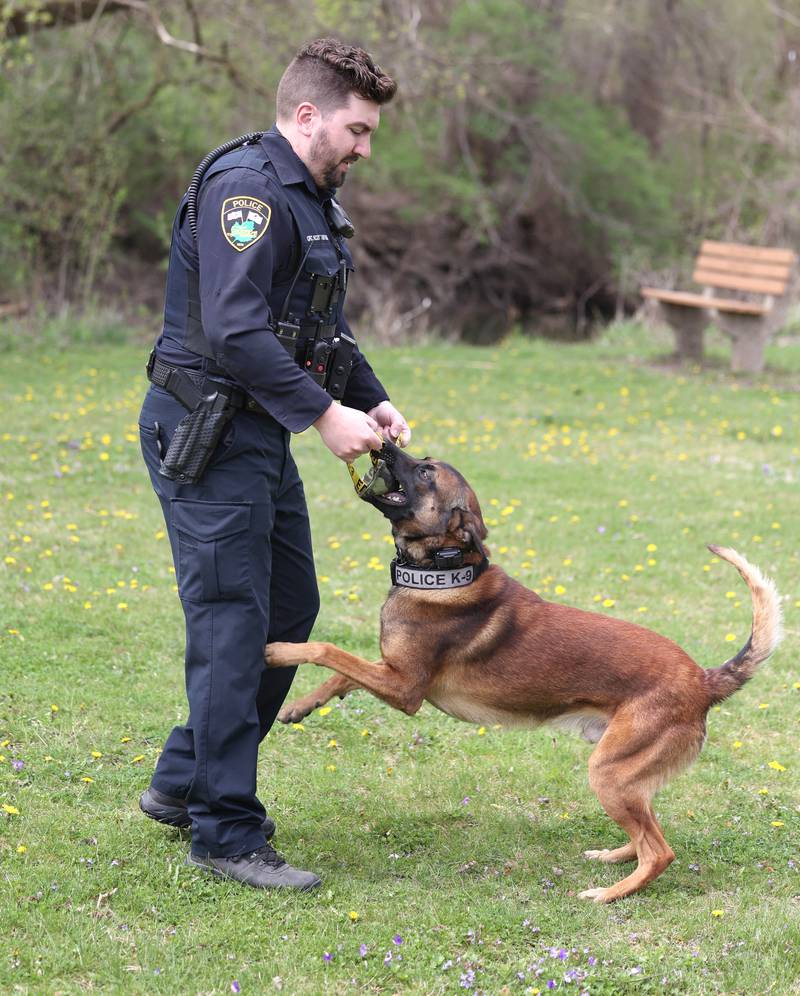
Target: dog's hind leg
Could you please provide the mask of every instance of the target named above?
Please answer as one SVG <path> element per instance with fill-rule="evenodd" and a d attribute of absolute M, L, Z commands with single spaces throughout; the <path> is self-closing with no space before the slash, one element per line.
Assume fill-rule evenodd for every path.
<path fill-rule="evenodd" d="M 282 707 L 277 717 L 280 722 L 285 724 L 298 722 L 307 716 L 316 709 L 324 705 L 334 697 L 342 698 L 352 690 L 359 687 L 357 683 L 337 673 L 311 692 L 288 703 Z"/>
<path fill-rule="evenodd" d="M 589 783 L 608 815 L 624 829 L 630 838 L 630 844 L 610 851 L 588 852 L 588 856 L 607 862 L 624 861 L 636 857 L 638 864 L 632 873 L 610 887 L 590 889 L 580 893 L 580 897 L 606 903 L 622 898 L 641 889 L 661 874 L 674 859 L 675 855 L 666 840 L 655 816 L 651 802 L 653 794 L 670 776 L 689 764 L 699 753 L 704 738 L 704 723 L 689 725 L 656 715 L 654 709 L 632 703 L 616 715 L 589 761 Z"/>
<path fill-rule="evenodd" d="M 632 842 L 628 844 L 614 849 L 608 849 L 588 850 L 584 852 L 584 857 L 604 863 L 622 863 L 635 860 L 637 856 L 636 848 Z"/>

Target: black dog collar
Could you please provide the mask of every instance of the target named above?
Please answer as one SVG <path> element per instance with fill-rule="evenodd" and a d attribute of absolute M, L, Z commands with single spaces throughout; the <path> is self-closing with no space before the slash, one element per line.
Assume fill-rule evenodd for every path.
<path fill-rule="evenodd" d="M 489 562 L 485 557 L 479 564 L 462 566 L 454 569 L 425 568 L 400 562 L 396 559 L 392 561 L 390 566 L 392 586 L 429 590 L 442 590 L 463 587 L 472 583 L 489 567 Z"/>

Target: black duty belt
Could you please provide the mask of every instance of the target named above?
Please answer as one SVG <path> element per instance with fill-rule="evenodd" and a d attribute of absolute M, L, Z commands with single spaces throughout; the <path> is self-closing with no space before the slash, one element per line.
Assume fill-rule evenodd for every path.
<path fill-rule="evenodd" d="M 262 415 L 269 415 L 268 411 L 242 389 L 225 382 L 206 377 L 198 381 L 184 368 L 171 366 L 160 360 L 153 351 L 150 355 L 147 366 L 147 376 L 151 383 L 168 391 L 190 412 L 194 411 L 203 397 L 217 392 L 227 398 L 233 407 Z"/>

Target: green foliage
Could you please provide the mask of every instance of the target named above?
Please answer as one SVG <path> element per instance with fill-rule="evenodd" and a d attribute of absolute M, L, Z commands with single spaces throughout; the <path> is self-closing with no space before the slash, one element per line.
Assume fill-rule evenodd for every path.
<path fill-rule="evenodd" d="M 674 208 L 675 189 L 674 180 L 660 162 L 650 155 L 644 139 L 631 128 L 617 108 L 595 104 L 582 94 L 557 94 L 539 104 L 538 111 L 553 140 L 562 177 L 573 199 L 569 207 L 583 219 L 592 238 L 601 240 L 615 259 L 637 247 L 649 249 L 654 253 L 674 247 L 677 230 Z"/>
<path fill-rule="evenodd" d="M 271 124 L 276 80 L 295 50 L 311 36 L 334 35 L 366 46 L 400 84 L 398 98 L 385 109 L 371 164 L 361 167 L 346 189 L 370 257 L 359 262 L 360 277 L 374 283 L 382 272 L 392 271 L 392 313 L 414 313 L 423 297 L 432 297 L 431 325 L 487 326 L 485 307 L 528 324 L 545 309 L 578 313 L 595 286 L 607 288 L 601 311 L 636 287 L 641 271 L 678 271 L 703 235 L 792 244 L 800 231 L 800 209 L 791 195 L 800 180 L 794 111 L 800 80 L 790 22 L 762 1 L 665 4 L 624 0 L 611 6 L 580 0 L 554 4 L 521 0 L 438 0 L 430 4 L 376 4 L 361 0 L 233 1 L 222 9 L 206 0 L 157 8 L 166 28 L 179 43 L 194 39 L 206 55 L 199 57 L 160 41 L 143 9 L 101 10 L 90 24 L 57 25 L 40 0 L 17 0 L 0 11 L 8 32 L 0 45 L 0 130 L 0 300 L 28 297 L 59 308 L 67 301 L 87 301 L 103 283 L 103 270 L 127 256 L 148 262 L 159 283 L 174 207 L 195 165 L 208 149 L 237 134 Z M 374 192 L 386 194 L 377 211 Z"/>

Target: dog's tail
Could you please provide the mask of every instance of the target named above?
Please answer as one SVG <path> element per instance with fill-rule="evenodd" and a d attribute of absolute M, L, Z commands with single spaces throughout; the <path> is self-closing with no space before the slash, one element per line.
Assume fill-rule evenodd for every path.
<path fill-rule="evenodd" d="M 737 654 L 720 667 L 706 670 L 705 679 L 711 705 L 719 703 L 737 691 L 755 672 L 759 664 L 768 658 L 778 645 L 782 635 L 782 624 L 780 600 L 775 584 L 733 549 L 709 545 L 709 550 L 715 555 L 735 566 L 750 589 L 753 606 L 753 617 L 750 637 Z"/>

